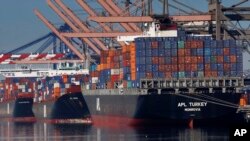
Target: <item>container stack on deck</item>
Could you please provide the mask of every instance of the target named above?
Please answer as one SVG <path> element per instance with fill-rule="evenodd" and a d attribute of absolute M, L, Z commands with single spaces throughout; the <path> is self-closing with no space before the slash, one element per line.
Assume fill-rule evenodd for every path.
<path fill-rule="evenodd" d="M 152 38 L 146 37 L 136 38 L 134 43 L 122 47 L 122 49 L 102 51 L 100 65 L 95 65 L 91 67 L 91 82 L 90 80 L 91 89 L 110 89 L 117 88 L 118 84 L 123 84 L 123 88 L 134 88 L 139 87 L 140 79 L 175 78 L 177 79 L 182 78 L 192 78 L 215 77 L 241 77 L 243 73 L 242 56 L 242 51 L 240 46 L 236 44 L 236 40 L 214 40 L 209 36 L 194 36 L 186 35 L 184 31 L 178 32 L 178 37 L 156 37 Z"/>
<path fill-rule="evenodd" d="M 88 77 L 85 75 L 64 75 L 62 76 L 47 77 L 41 78 L 34 77 L 24 78 L 7 78 L 0 83 L 0 95 L 3 101 L 5 100 L 14 99 L 19 96 L 28 96 L 28 95 L 33 97 L 35 102 L 43 100 L 48 100 L 62 95 L 70 92 L 79 91 L 79 87 L 75 87 L 77 86 L 88 82 Z"/>

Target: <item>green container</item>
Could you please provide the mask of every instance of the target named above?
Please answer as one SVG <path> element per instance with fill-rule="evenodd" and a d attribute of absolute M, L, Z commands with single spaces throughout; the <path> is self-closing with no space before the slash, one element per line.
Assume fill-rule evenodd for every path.
<path fill-rule="evenodd" d="M 179 78 L 185 78 L 185 72 L 179 72 L 178 74 Z"/>
<path fill-rule="evenodd" d="M 178 41 L 178 48 L 184 48 L 184 41 Z"/>
<path fill-rule="evenodd" d="M 132 82 L 131 81 L 127 81 L 127 88 L 132 88 Z"/>
<path fill-rule="evenodd" d="M 217 61 L 216 56 L 211 56 L 211 63 L 217 63 Z"/>

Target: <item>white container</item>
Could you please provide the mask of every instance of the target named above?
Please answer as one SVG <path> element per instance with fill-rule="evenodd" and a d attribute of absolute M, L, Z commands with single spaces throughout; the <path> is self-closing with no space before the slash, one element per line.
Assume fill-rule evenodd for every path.
<path fill-rule="evenodd" d="M 98 83 L 99 78 L 97 77 L 92 77 L 92 83 Z"/>
<path fill-rule="evenodd" d="M 111 75 L 119 75 L 120 73 L 120 69 L 111 69 Z"/>
<path fill-rule="evenodd" d="M 70 88 L 70 84 L 66 83 L 65 86 L 65 88 Z"/>
<path fill-rule="evenodd" d="M 87 91 L 88 90 L 90 89 L 90 85 L 88 83 L 86 86 Z"/>
<path fill-rule="evenodd" d="M 60 87 L 60 84 L 58 83 L 54 83 L 54 88 Z"/>

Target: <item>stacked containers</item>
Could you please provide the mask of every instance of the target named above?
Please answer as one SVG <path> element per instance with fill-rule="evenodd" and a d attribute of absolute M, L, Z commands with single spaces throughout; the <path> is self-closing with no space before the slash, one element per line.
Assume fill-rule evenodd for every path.
<path fill-rule="evenodd" d="M 116 81 L 123 82 L 123 87 L 128 88 L 132 88 L 139 87 L 140 79 L 174 78 L 182 78 L 225 77 L 229 77 L 242 76 L 242 52 L 241 47 L 236 44 L 235 40 L 227 40 L 219 41 L 213 40 L 208 36 L 188 36 L 183 32 L 179 32 L 183 34 L 177 37 L 172 37 L 136 38 L 134 44 L 123 46 L 122 49 L 115 50 L 103 51 L 101 57 L 101 64 L 96 67 L 101 69 L 98 84 L 100 89 L 107 88 L 115 88 L 113 84 Z"/>

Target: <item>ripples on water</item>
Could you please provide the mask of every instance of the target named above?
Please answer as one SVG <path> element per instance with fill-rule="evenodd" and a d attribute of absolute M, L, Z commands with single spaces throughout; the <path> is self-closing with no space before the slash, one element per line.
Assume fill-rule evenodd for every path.
<path fill-rule="evenodd" d="M 157 141 L 161 141 L 165 140 L 170 141 L 228 141 L 228 129 L 224 128 L 216 128 L 218 127 L 210 128 L 197 128 L 191 129 L 180 127 L 176 127 L 158 128 L 154 127 L 140 128 L 104 128 L 100 128 L 92 126 L 78 125 L 55 125 L 43 123 L 33 123 L 35 124 L 4 122 L 0 122 L 0 140 L 6 140 L 10 141 L 14 140 L 33 141 L 150 141 L 152 140 Z"/>

